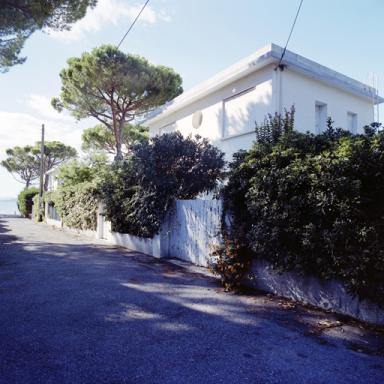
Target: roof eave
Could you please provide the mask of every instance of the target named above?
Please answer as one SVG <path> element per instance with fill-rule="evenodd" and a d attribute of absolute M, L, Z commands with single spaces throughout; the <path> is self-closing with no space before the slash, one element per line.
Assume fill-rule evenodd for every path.
<path fill-rule="evenodd" d="M 256 54 L 250 56 L 236 64 L 218 73 L 217 75 L 186 92 L 186 93 L 179 96 L 164 106 L 154 111 L 152 115 L 155 114 L 153 117 L 149 116 L 144 122 L 145 125 L 151 125 L 190 104 L 232 83 L 237 80 L 265 67 L 276 62 L 276 60 L 272 55 L 272 44 L 271 44 L 254 53 Z"/>
<path fill-rule="evenodd" d="M 153 125 L 186 106 L 246 76 L 271 64 L 279 64 L 283 52 L 283 48 L 274 44 L 269 44 L 252 55 L 233 65 L 204 82 L 181 95 L 162 107 L 154 111 L 143 123 L 148 126 Z M 384 98 L 377 95 L 375 89 L 369 86 L 297 54 L 287 50 L 282 61 L 289 68 L 308 77 L 312 78 L 349 93 L 372 102 L 374 104 L 379 104 L 384 102 Z"/>
<path fill-rule="evenodd" d="M 369 101 L 373 104 L 379 104 L 384 102 L 384 98 L 379 96 L 374 88 L 331 69 L 290 51 L 286 51 L 283 62 L 289 68 L 308 77 L 319 81 Z M 272 44 L 273 49 L 272 56 L 276 58 L 281 58 L 282 48 Z"/>

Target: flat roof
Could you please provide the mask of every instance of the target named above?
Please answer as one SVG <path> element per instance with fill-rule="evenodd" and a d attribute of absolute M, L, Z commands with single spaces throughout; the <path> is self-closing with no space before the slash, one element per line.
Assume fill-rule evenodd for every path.
<path fill-rule="evenodd" d="M 283 48 L 275 44 L 271 43 L 226 69 L 182 94 L 151 113 L 147 116 L 146 123 L 151 124 L 216 91 L 268 65 L 273 64 L 278 65 L 283 52 Z M 378 96 L 376 90 L 372 87 L 349 77 L 288 50 L 286 50 L 282 63 L 289 68 L 334 87 L 362 98 L 368 99 L 374 104 L 379 104 L 384 102 L 384 98 Z"/>

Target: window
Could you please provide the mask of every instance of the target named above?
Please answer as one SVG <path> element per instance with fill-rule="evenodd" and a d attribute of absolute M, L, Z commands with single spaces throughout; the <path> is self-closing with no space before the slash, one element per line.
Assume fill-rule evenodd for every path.
<path fill-rule="evenodd" d="M 315 133 L 318 134 L 322 133 L 326 130 L 327 116 L 327 104 L 320 102 L 317 101 L 315 104 Z"/>
<path fill-rule="evenodd" d="M 270 112 L 272 90 L 270 80 L 253 87 L 224 100 L 223 103 L 223 130 L 222 135 L 223 139 L 246 134 L 255 132 L 255 121 L 263 121 L 264 117 Z"/>
<path fill-rule="evenodd" d="M 352 112 L 347 112 L 347 130 L 348 130 L 353 133 L 357 133 L 357 114 Z"/>

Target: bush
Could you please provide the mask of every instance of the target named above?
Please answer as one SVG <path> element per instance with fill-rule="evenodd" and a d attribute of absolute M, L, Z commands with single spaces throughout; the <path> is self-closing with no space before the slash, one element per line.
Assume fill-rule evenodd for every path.
<path fill-rule="evenodd" d="M 106 217 L 112 222 L 112 230 L 144 237 L 152 237 L 158 232 L 165 217 L 175 199 L 193 199 L 200 193 L 211 191 L 216 187 L 218 181 L 221 177 L 221 172 L 224 165 L 224 154 L 206 140 L 197 136 L 185 138 L 178 132 L 163 135 L 153 138 L 148 142 L 142 142 L 133 148 L 133 155 L 125 161 L 113 164 L 101 185 L 101 194 L 106 207 Z"/>
<path fill-rule="evenodd" d="M 221 281 L 226 291 L 229 291 L 240 286 L 242 280 L 247 271 L 248 271 L 251 259 L 251 255 L 249 250 L 245 244 L 236 239 L 231 238 L 226 234 L 223 239 L 223 244 L 215 249 L 212 253 L 214 261 L 210 263 L 210 270 L 221 277 Z"/>
<path fill-rule="evenodd" d="M 238 153 L 230 167 L 229 181 L 223 192 L 225 211 L 233 217 L 232 233 L 235 238 L 245 239 L 254 256 L 269 260 L 278 271 L 293 270 L 318 276 L 325 279 L 337 278 L 343 281 L 351 292 L 384 305 L 384 133 L 370 130 L 365 135 L 352 135 L 339 129 L 334 130 L 330 121 L 328 129 L 323 135 L 302 134 L 288 129 L 260 143 L 255 143 L 251 151 Z"/>
<path fill-rule="evenodd" d="M 33 206 L 32 207 L 32 216 L 33 220 L 38 221 L 39 217 L 38 218 L 39 212 L 39 194 L 36 194 L 32 199 Z M 42 212 L 43 220 L 44 222 L 44 215 L 45 211 L 43 208 Z M 44 203 L 44 199 L 43 197 L 43 201 Z"/>
<path fill-rule="evenodd" d="M 97 188 L 94 182 L 85 182 L 74 185 L 59 186 L 57 190 L 51 194 L 50 198 L 65 225 L 72 228 L 83 230 L 96 230 L 97 224 L 97 213 L 98 205 Z"/>
<path fill-rule="evenodd" d="M 20 212 L 24 217 L 29 218 L 31 217 L 33 204 L 33 200 L 34 196 L 38 195 L 39 191 L 38 189 L 34 187 L 30 187 L 25 189 L 19 193 L 18 198 L 18 208 Z"/>
<path fill-rule="evenodd" d="M 45 202 L 56 209 L 47 211 L 53 215 L 53 219 L 61 219 L 66 226 L 77 229 L 86 230 L 96 230 L 97 224 L 97 213 L 99 196 L 98 187 L 99 178 L 101 178 L 106 168 L 107 158 L 103 155 L 94 154 L 86 161 L 81 162 L 74 160 L 62 165 L 58 177 L 59 187 L 54 191 L 46 192 L 44 195 Z"/>

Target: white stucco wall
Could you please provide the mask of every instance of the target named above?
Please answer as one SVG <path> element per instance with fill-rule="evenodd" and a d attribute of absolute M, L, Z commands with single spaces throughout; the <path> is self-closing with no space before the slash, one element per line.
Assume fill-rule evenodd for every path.
<path fill-rule="evenodd" d="M 47 173 L 48 177 L 48 191 L 54 191 L 58 186 L 58 181 L 57 177 L 60 172 L 60 168 L 58 166 Z"/>
<path fill-rule="evenodd" d="M 176 258 L 202 266 L 208 266 L 210 255 L 220 243 L 221 239 L 220 235 L 222 202 L 216 199 L 210 200 L 197 199 L 195 200 L 177 200 L 170 215 L 167 218 L 162 228 L 162 257 L 167 257 Z"/>
<path fill-rule="evenodd" d="M 315 106 L 317 102 L 327 104 L 326 115 L 331 117 L 335 122 L 334 126 L 347 129 L 347 112 L 357 113 L 357 132 L 361 132 L 363 126 L 373 121 L 373 106 L 372 101 L 352 94 L 287 68 L 282 72 L 274 70 L 277 65 L 269 65 L 191 104 L 153 123 L 148 123 L 151 136 L 178 130 L 184 135 L 198 134 L 209 139 L 215 145 L 225 152 L 227 160 L 231 160 L 232 154 L 240 149 L 249 149 L 256 138 L 252 128 L 255 121 L 262 122 L 268 113 L 282 112 L 294 105 L 296 109 L 295 122 L 295 128 L 302 132 L 310 131 L 315 133 Z M 233 106 L 236 107 L 236 101 L 231 107 L 230 123 L 226 111 L 227 100 L 253 87 L 257 87 L 243 98 L 244 104 L 238 102 L 239 112 L 233 112 Z M 201 126 L 196 130 L 192 125 L 193 114 L 197 111 L 202 111 L 203 118 Z M 243 134 L 236 134 L 237 124 L 240 128 L 248 123 L 248 131 Z"/>
<path fill-rule="evenodd" d="M 200 100 L 185 107 L 160 121 L 152 126 L 148 125 L 151 136 L 167 132 L 178 130 L 185 136 L 190 134 L 194 135 L 198 134 L 203 137 L 209 138 L 213 144 L 217 146 L 225 152 L 229 160 L 233 153 L 242 148 L 246 149 L 250 147 L 255 138 L 254 132 L 249 132 L 245 134 L 228 138 L 224 138 L 224 110 L 223 106 L 225 100 L 253 87 L 257 87 L 254 94 L 254 100 L 258 100 L 258 103 L 248 103 L 252 107 L 244 110 L 237 116 L 240 124 L 245 121 L 252 121 L 252 125 L 256 117 L 259 122 L 263 121 L 266 114 L 275 111 L 275 106 L 272 91 L 273 66 L 269 66 L 259 71 L 248 76 Z M 202 110 L 203 118 L 201 126 L 197 129 L 193 128 L 192 123 L 192 117 L 194 112 Z"/>
<path fill-rule="evenodd" d="M 282 112 L 285 108 L 289 109 L 294 104 L 296 109 L 295 122 L 296 129 L 302 132 L 310 131 L 315 133 L 315 106 L 316 102 L 327 104 L 327 116 L 331 116 L 334 121 L 334 126 L 347 129 L 347 112 L 357 113 L 357 133 L 361 133 L 364 125 L 369 124 L 373 122 L 373 105 L 372 101 L 362 98 L 356 96 L 303 75 L 295 72 L 288 68 L 281 73 L 281 96 Z"/>

